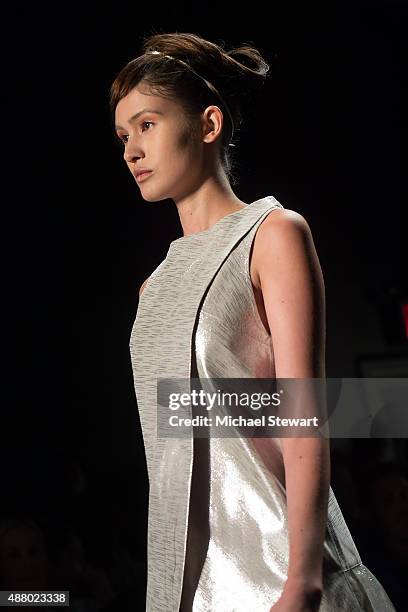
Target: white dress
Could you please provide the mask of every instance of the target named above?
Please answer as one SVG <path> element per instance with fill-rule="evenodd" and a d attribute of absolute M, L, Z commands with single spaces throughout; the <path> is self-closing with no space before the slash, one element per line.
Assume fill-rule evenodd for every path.
<path fill-rule="evenodd" d="M 283 459 L 279 439 L 275 440 L 268 467 L 248 437 L 212 437 L 198 442 L 191 437 L 177 438 L 157 435 L 157 380 L 163 378 L 271 378 L 275 376 L 272 342 L 259 316 L 252 288 L 249 267 L 249 254 L 258 227 L 268 214 L 283 206 L 272 196 L 266 196 L 223 218 L 209 229 L 173 241 L 164 260 L 151 275 L 141 296 L 130 340 L 130 348 L 136 393 L 145 447 L 150 487 L 149 495 L 147 612 L 267 612 L 281 595 L 288 573 L 288 528 Z M 324 587 L 320 612 L 396 612 L 379 581 L 363 564 L 333 492 L 330 488 L 323 566 Z"/>

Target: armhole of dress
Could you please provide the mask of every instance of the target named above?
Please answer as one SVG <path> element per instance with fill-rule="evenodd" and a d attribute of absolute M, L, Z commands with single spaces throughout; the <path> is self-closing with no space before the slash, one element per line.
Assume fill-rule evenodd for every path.
<path fill-rule="evenodd" d="M 154 282 L 157 275 L 161 269 L 165 262 L 165 260 L 162 260 L 159 264 L 152 272 L 146 280 L 144 287 L 144 288 L 141 294 L 139 294 L 139 303 L 143 298 L 144 300 L 143 295 L 144 297 L 146 291 Z"/>
<path fill-rule="evenodd" d="M 271 210 L 264 214 L 264 216 L 256 222 L 255 226 L 251 229 L 246 239 L 249 244 L 247 245 L 248 251 L 248 256 L 246 259 L 245 280 L 249 291 L 250 291 L 252 308 L 253 308 L 255 321 L 267 340 L 272 338 L 264 324 L 259 313 L 251 277 L 251 262 L 255 238 L 258 230 L 260 226 L 267 217 L 277 209 L 282 210 L 278 207 Z"/>

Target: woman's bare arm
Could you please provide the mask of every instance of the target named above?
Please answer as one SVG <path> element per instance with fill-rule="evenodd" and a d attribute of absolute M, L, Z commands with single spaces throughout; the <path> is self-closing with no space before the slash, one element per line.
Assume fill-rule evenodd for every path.
<path fill-rule="evenodd" d="M 272 340 L 276 372 L 276 378 L 325 378 L 325 293 L 323 277 L 309 226 L 303 217 L 294 211 L 285 210 L 268 216 L 259 228 L 255 238 L 253 257 L 254 268 L 262 293 Z M 323 544 L 326 530 L 330 472 L 329 440 L 319 437 L 281 437 L 284 464 L 288 512 L 289 540 L 289 563 L 288 578 L 285 588 L 320 590 L 322 585 Z"/>

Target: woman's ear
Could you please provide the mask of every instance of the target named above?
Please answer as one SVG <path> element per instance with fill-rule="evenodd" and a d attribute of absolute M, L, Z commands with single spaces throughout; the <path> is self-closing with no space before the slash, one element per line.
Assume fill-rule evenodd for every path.
<path fill-rule="evenodd" d="M 204 142 L 210 143 L 215 141 L 220 135 L 222 130 L 223 124 L 223 116 L 222 112 L 219 107 L 212 105 L 205 109 L 203 116 L 203 138 Z"/>

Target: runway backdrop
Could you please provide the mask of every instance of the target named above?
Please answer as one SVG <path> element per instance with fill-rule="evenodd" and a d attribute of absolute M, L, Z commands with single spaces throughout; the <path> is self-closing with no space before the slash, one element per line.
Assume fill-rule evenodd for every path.
<path fill-rule="evenodd" d="M 2 522 L 29 517 L 39 528 L 15 526 L 14 536 L 30 557 L 28 542 L 35 541 L 40 551 L 44 537 L 48 548 L 32 566 L 32 585 L 68 586 L 83 610 L 143 610 L 148 480 L 127 343 L 137 307 L 139 285 L 165 256 L 169 242 L 183 234 L 173 202 L 145 203 L 113 142 L 108 113 L 108 87 L 120 68 L 139 52 L 141 36 L 163 32 L 193 32 L 231 47 L 247 41 L 258 47 L 272 67 L 260 100 L 242 127 L 237 151 L 239 182 L 236 195 L 249 202 L 271 193 L 286 207 L 300 212 L 310 224 L 325 278 L 327 306 L 327 375 L 337 377 L 370 376 L 376 366 L 407 376 L 407 341 L 401 309 L 407 295 L 406 107 L 407 5 L 402 2 L 334 2 L 327 6 L 278 2 L 240 7 L 234 5 L 132 4 L 120 1 L 101 5 L 95 2 L 9 8 L 3 24 L 11 35 L 2 56 L 3 110 L 2 303 L 2 370 L 3 388 L 1 438 Z M 343 441 L 333 446 L 333 479 L 337 481 L 336 493 L 362 555 L 398 604 L 406 598 L 401 577 L 407 562 L 406 533 L 402 550 L 390 555 L 371 549 L 366 523 L 373 508 L 382 516 L 385 541 L 391 524 L 406 511 L 407 440 L 384 440 Z M 392 462 L 396 471 L 373 484 L 374 499 L 360 487 L 372 462 Z M 398 556 L 398 568 L 383 560 Z M 44 578 L 48 562 L 51 578 Z"/>

